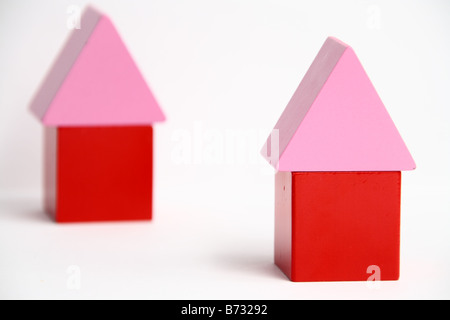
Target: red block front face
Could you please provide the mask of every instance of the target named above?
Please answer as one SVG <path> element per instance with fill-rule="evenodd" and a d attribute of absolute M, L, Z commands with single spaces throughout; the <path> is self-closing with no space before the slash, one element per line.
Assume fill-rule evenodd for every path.
<path fill-rule="evenodd" d="M 398 280 L 399 274 L 400 224 L 400 198 L 401 172 L 282 172 L 276 180 L 276 238 L 275 259 L 278 266 L 294 281 L 366 281 L 375 269 L 368 267 L 375 266 L 380 280 Z M 278 200 L 286 192 L 293 196 L 287 203 Z M 286 243 L 290 243 L 291 247 L 286 251 Z M 286 230 L 290 230 L 291 235 L 285 236 Z"/>
<path fill-rule="evenodd" d="M 55 130 L 53 134 L 46 133 L 46 210 L 54 213 L 56 221 L 63 222 L 113 221 L 118 220 L 149 220 L 152 216 L 152 126 L 132 126 L 128 127 L 118 126 L 116 127 L 69 127 L 47 130 Z M 56 159 L 55 164 L 51 163 L 52 153 Z"/>

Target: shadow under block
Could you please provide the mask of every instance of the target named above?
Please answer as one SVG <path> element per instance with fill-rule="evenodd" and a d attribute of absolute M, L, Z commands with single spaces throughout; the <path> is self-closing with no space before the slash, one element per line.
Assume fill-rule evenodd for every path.
<path fill-rule="evenodd" d="M 45 153 L 44 184 L 45 190 L 44 201 L 45 209 L 58 222 L 77 222 L 131 220 L 150 220 L 152 216 L 152 174 L 153 130 L 151 126 L 114 126 L 110 127 L 75 127 L 45 128 Z"/>
<path fill-rule="evenodd" d="M 299 282 L 318 281 L 365 281 L 369 278 L 368 267 L 374 265 L 380 268 L 380 280 L 399 280 L 400 225 L 401 171 L 392 172 L 278 172 L 275 177 L 275 264 L 293 281 Z"/>

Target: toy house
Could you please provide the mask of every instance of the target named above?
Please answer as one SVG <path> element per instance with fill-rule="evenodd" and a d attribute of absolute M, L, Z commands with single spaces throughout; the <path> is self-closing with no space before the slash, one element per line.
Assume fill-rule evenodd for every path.
<path fill-rule="evenodd" d="M 58 222 L 75 222 L 129 220 L 150 220 L 152 216 L 153 123 L 166 119 L 156 100 L 109 18 L 89 7 L 81 17 L 81 28 L 73 31 L 31 103 L 31 109 L 44 125 L 44 208 Z"/>
<path fill-rule="evenodd" d="M 399 276 L 401 172 L 415 169 L 415 163 L 378 95 L 351 47 L 330 36 L 325 42 L 275 126 L 262 150 L 262 154 L 276 170 L 275 179 L 275 264 L 293 281 L 301 282 L 314 281 L 366 281 L 369 277 L 368 270 L 372 270 L 371 266 L 378 266 L 380 280 L 397 280 Z"/>

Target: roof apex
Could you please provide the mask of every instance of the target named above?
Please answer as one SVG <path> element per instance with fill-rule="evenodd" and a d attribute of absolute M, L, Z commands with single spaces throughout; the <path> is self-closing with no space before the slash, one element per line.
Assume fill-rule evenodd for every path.
<path fill-rule="evenodd" d="M 336 38 L 328 37 L 272 131 L 261 152 L 270 164 L 280 171 L 398 171 L 415 169 L 415 163 L 376 91 L 351 47 Z"/>
<path fill-rule="evenodd" d="M 80 29 L 74 29 L 62 49 L 31 103 L 30 109 L 46 126 L 89 126 L 112 125 L 144 125 L 165 120 L 164 115 L 151 91 L 118 33 L 109 18 L 89 5 L 85 10 L 81 18 Z"/>

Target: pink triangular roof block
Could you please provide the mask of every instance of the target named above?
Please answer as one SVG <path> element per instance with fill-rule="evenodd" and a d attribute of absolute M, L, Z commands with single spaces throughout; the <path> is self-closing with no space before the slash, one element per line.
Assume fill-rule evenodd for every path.
<path fill-rule="evenodd" d="M 89 7 L 82 16 L 80 30 L 74 30 L 35 97 L 31 105 L 31 110 L 46 126 L 88 126 L 111 125 L 144 125 L 165 120 L 164 115 L 151 91 L 109 18 Z"/>
<path fill-rule="evenodd" d="M 262 150 L 263 155 L 278 171 L 399 171 L 415 169 L 415 163 L 387 111 L 354 52 L 349 46 L 332 37 L 327 39 L 274 128 Z"/>

